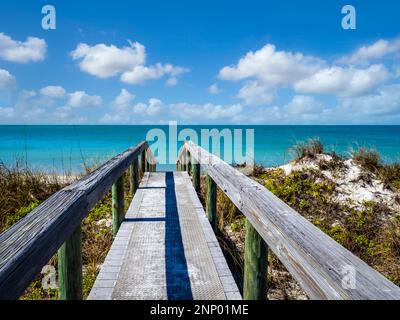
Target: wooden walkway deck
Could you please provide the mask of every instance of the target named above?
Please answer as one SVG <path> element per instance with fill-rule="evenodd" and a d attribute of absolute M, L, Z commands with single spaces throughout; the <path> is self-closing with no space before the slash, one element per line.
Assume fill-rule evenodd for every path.
<path fill-rule="evenodd" d="M 100 299 L 104 300 L 117 299 L 160 299 L 209 300 L 242 299 L 240 294 L 206 215 L 194 189 L 190 178 L 187 172 L 146 172 L 130 206 L 109 253 L 103 265 L 88 299 Z"/>
<path fill-rule="evenodd" d="M 257 182 L 243 174 L 216 156 L 190 141 L 185 142 L 178 155 L 177 164 L 178 172 L 155 172 L 156 160 L 147 142 L 143 141 L 137 145 L 119 154 L 79 180 L 57 192 L 26 216 L 0 235 L 0 299 L 18 299 L 58 250 L 58 298 L 64 300 L 79 300 L 83 298 L 82 274 L 82 221 L 111 188 L 112 193 L 114 242 L 91 291 L 88 299 L 242 299 L 213 231 L 217 229 L 217 188 L 227 196 L 233 204 L 246 218 L 244 256 L 243 287 L 243 300 L 264 300 L 267 292 L 268 252 L 272 251 L 299 284 L 310 299 L 400 300 L 400 288 L 331 238 Z M 206 186 L 206 215 L 196 193 L 200 190 L 200 170 L 205 174 Z M 129 176 L 130 194 L 135 194 L 126 216 L 124 211 L 125 175 Z M 140 176 L 142 180 L 138 189 Z"/>

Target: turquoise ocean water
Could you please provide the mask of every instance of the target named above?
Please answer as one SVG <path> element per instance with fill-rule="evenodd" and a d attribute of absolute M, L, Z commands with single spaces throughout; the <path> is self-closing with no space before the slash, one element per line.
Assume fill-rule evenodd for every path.
<path fill-rule="evenodd" d="M 68 172 L 76 173 L 82 170 L 84 166 L 102 162 L 145 139 L 148 131 L 154 128 L 159 128 L 165 131 L 168 138 L 168 126 L 58 126 L 2 125 L 0 129 L 0 160 L 7 165 L 14 165 L 18 160 L 22 166 L 27 163 L 30 168 L 61 173 Z M 295 142 L 315 137 L 320 138 L 328 150 L 347 155 L 351 150 L 360 146 L 377 148 L 386 162 L 400 162 L 400 126 L 178 126 L 178 132 L 185 128 L 194 129 L 197 133 L 202 129 L 243 129 L 243 138 L 247 129 L 254 129 L 255 150 L 255 161 L 267 166 L 282 164 L 290 159 L 289 149 Z M 174 165 L 159 165 L 159 169 L 172 169 Z"/>

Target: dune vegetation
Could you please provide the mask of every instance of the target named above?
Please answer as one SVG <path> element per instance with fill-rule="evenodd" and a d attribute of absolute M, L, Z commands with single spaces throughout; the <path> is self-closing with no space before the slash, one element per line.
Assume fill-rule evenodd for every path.
<path fill-rule="evenodd" d="M 384 164 L 376 150 L 361 148 L 352 152 L 348 158 L 334 153 L 325 152 L 323 144 L 316 138 L 293 146 L 294 160 L 282 166 L 273 168 L 256 167 L 251 177 L 263 185 L 282 200 L 292 207 L 312 223 L 396 284 L 400 286 L 400 164 Z M 62 179 L 56 175 L 31 170 L 17 164 L 10 168 L 1 163 L 0 168 L 0 231 L 2 232 L 21 219 L 51 195 L 76 178 Z M 84 298 L 88 295 L 103 262 L 112 243 L 111 194 L 109 191 L 103 198 L 90 212 L 82 224 L 83 240 L 83 282 Z M 242 282 L 245 227 L 245 218 L 222 192 L 218 189 L 218 238 L 239 286 Z M 268 280 L 269 286 L 268 299 L 308 299 L 300 287 L 270 251 Z M 41 284 L 42 276 L 38 276 L 20 299 L 57 299 L 57 289 L 43 289 Z M 205 180 L 202 176 L 200 199 L 204 202 L 205 190 Z M 57 255 L 48 262 L 57 269 Z M 131 199 L 126 196 L 126 209 Z M 125 178 L 127 196 L 129 186 Z"/>
<path fill-rule="evenodd" d="M 295 154 L 295 159 L 284 166 L 273 168 L 257 168 L 252 177 L 327 234 L 396 284 L 400 285 L 400 164 L 384 164 L 376 150 L 362 148 L 352 152 L 348 159 L 334 153 L 324 153 L 323 145 L 317 138 L 298 144 L 291 149 Z M 245 218 L 219 189 L 218 197 L 219 235 L 227 256 L 234 268 L 239 285 L 242 280 L 245 228 Z M 269 286 L 268 299 L 308 299 L 300 287 L 270 251 L 268 279 Z"/>
<path fill-rule="evenodd" d="M 0 168 L 0 231 L 2 232 L 24 217 L 31 211 L 53 194 L 78 177 L 71 176 L 67 177 L 54 174 L 48 174 L 38 171 L 32 171 L 18 164 L 10 168 L 2 164 Z M 83 291 L 84 297 L 87 297 L 93 285 L 97 275 L 112 243 L 112 217 L 111 192 L 108 192 L 102 199 L 89 213 L 82 223 L 83 284 Z M 43 289 L 42 284 L 43 275 L 38 275 L 20 299 L 57 299 L 57 289 Z M 48 264 L 57 268 L 57 254 L 52 257 Z M 132 199 L 128 196 L 129 185 L 126 184 L 126 209 Z M 94 167 L 85 170 L 84 175 L 95 168 Z"/>

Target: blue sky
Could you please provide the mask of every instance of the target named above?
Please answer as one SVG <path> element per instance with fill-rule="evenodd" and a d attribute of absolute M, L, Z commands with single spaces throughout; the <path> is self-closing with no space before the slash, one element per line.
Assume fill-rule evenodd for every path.
<path fill-rule="evenodd" d="M 226 1 L 52 1 L 21 0 L 0 2 L 0 123 L 11 124 L 87 123 L 92 124 L 156 124 L 175 120 L 180 123 L 213 124 L 400 124 L 400 33 L 398 21 L 400 2 L 394 0 L 366 1 Z M 57 30 L 43 30 L 41 26 L 41 9 L 46 3 L 56 7 Z M 343 30 L 341 9 L 347 3 L 356 8 L 357 30 Z"/>

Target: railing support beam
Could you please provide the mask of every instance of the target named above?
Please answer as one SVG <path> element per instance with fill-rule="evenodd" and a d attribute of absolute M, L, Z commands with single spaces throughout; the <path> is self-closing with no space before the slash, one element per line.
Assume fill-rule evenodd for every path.
<path fill-rule="evenodd" d="M 138 175 L 138 159 L 136 158 L 133 162 L 130 167 L 130 194 L 132 197 L 135 193 L 138 187 L 139 178 Z"/>
<path fill-rule="evenodd" d="M 186 155 L 187 163 L 186 170 L 189 175 L 193 174 L 192 173 L 192 168 L 191 157 L 190 152 L 187 152 Z"/>
<path fill-rule="evenodd" d="M 265 242 L 247 219 L 246 220 L 245 252 L 244 263 L 244 274 L 243 297 L 246 300 L 265 300 L 267 293 L 267 274 L 268 252 L 268 248 Z"/>
<path fill-rule="evenodd" d="M 149 163 L 150 170 L 148 171 L 152 172 L 156 172 L 156 163 L 154 159 L 152 159 L 150 165 Z"/>
<path fill-rule="evenodd" d="M 209 220 L 215 232 L 217 229 L 217 188 L 216 184 L 213 180 L 208 174 L 206 177 L 207 192 L 206 195 L 206 213 Z"/>
<path fill-rule="evenodd" d="M 192 175 L 193 185 L 196 192 L 199 193 L 200 191 L 200 164 L 194 159 L 192 159 Z"/>
<path fill-rule="evenodd" d="M 142 177 L 146 171 L 146 154 L 145 149 L 141 154 L 141 169 Z"/>
<path fill-rule="evenodd" d="M 151 172 L 151 168 L 150 159 L 147 153 L 147 150 L 145 153 L 145 172 Z"/>
<path fill-rule="evenodd" d="M 187 157 L 187 153 L 185 151 L 182 156 L 182 171 L 187 171 L 188 165 Z"/>
<path fill-rule="evenodd" d="M 73 232 L 67 241 L 62 245 L 58 251 L 58 284 L 59 288 L 58 295 L 58 300 L 82 300 L 83 296 L 82 287 L 82 242 L 81 225 L 79 225 Z"/>
<path fill-rule="evenodd" d="M 124 176 L 122 175 L 116 182 L 112 187 L 112 206 L 113 228 L 113 236 L 115 237 L 117 233 L 124 218 L 125 213 L 124 210 Z"/>

